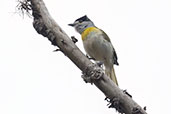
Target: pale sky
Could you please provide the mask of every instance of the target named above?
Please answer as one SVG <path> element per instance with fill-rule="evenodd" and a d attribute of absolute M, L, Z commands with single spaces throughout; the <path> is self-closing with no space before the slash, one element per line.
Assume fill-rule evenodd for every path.
<path fill-rule="evenodd" d="M 118 55 L 119 66 L 115 66 L 116 73 L 118 80 L 121 89 L 126 89 L 133 97 L 136 102 L 143 107 L 147 106 L 147 113 L 152 114 L 170 114 L 171 88 L 171 72 L 170 68 L 171 60 L 171 52 L 169 51 L 171 48 L 171 0 L 86 0 L 86 2 L 78 0 L 61 0 L 60 2 L 56 0 L 44 0 L 45 3 L 51 15 L 62 28 L 69 36 L 75 36 L 79 40 L 76 45 L 85 53 L 80 36 L 75 30 L 67 25 L 76 19 L 86 14 L 95 24 L 98 27 L 104 30 L 110 38 Z M 81 71 L 65 56 L 60 52 L 53 52 L 56 48 L 44 37 L 38 34 L 33 28 L 32 23 L 32 19 L 26 16 L 23 17 L 18 14 L 15 7 L 18 3 L 14 0 L 3 0 L 0 5 L 0 9 L 1 19 L 0 23 L 1 27 L 0 50 L 0 114 L 60 114 L 58 113 L 66 114 L 70 113 L 77 114 L 111 114 L 118 113 L 113 109 L 107 109 L 107 101 L 104 101 L 105 95 L 93 85 L 84 83 L 81 77 Z"/>

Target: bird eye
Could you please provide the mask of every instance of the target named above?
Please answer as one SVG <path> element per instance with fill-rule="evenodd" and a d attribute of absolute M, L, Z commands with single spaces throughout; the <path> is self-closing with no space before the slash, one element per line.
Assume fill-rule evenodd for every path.
<path fill-rule="evenodd" d="M 84 28 L 87 28 L 88 25 L 85 25 Z"/>
<path fill-rule="evenodd" d="M 80 20 L 79 23 L 82 23 L 83 21 L 84 20 Z"/>

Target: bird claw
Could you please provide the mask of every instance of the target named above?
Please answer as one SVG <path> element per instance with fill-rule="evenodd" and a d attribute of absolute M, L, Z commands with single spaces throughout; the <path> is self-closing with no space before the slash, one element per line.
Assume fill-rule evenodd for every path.
<path fill-rule="evenodd" d="M 95 63 L 100 67 L 102 67 L 103 63 L 104 62 L 99 61 Z"/>
<path fill-rule="evenodd" d="M 90 60 L 95 60 L 95 58 L 89 57 L 86 53 L 86 57 Z"/>

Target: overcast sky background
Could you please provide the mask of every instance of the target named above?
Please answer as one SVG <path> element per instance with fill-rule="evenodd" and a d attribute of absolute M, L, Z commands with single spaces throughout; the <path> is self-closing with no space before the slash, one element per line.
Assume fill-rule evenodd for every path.
<path fill-rule="evenodd" d="M 147 105 L 147 112 L 150 114 L 170 114 L 171 92 L 171 40 L 171 0 L 88 0 L 84 1 L 76 0 L 61 0 L 60 2 L 57 0 L 44 0 L 45 3 L 51 15 L 68 35 L 77 37 L 79 40 L 76 45 L 84 52 L 80 35 L 76 33 L 74 29 L 68 26 L 67 24 L 71 23 L 76 19 L 86 14 L 95 24 L 97 26 L 105 31 L 109 35 L 118 55 L 118 61 L 121 66 L 115 66 L 116 73 L 118 80 L 121 89 L 126 89 L 133 97 L 136 102 L 143 107 Z M 3 0 L 0 5 L 0 12 L 1 16 L 0 27 L 1 34 L 0 41 L 0 114 L 58 114 L 60 113 L 65 114 L 69 113 L 78 114 L 112 114 L 116 113 L 115 109 L 107 109 L 107 101 L 104 101 L 105 96 L 94 86 L 84 83 L 81 77 L 81 71 L 65 56 L 60 52 L 53 52 L 56 48 L 44 37 L 36 33 L 32 25 L 32 19 L 25 16 L 24 18 L 18 14 L 15 7 L 18 3 L 14 0 Z"/>

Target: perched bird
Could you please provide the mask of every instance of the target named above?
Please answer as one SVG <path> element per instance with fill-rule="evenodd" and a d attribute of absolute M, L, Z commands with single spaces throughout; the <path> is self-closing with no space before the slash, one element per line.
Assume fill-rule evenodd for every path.
<path fill-rule="evenodd" d="M 103 63 L 105 67 L 105 74 L 111 78 L 117 86 L 118 84 L 114 69 L 113 64 L 119 65 L 117 61 L 117 55 L 109 38 L 106 33 L 102 30 L 96 27 L 92 21 L 85 15 L 86 16 L 81 17 L 77 19 L 76 19 L 74 23 L 68 25 L 74 27 L 77 32 L 81 34 L 82 39 L 84 47 L 85 50 L 88 55 L 93 58 L 97 61 L 99 61 Z"/>

